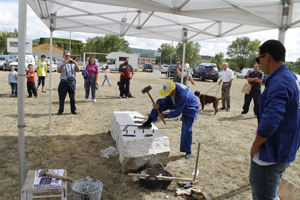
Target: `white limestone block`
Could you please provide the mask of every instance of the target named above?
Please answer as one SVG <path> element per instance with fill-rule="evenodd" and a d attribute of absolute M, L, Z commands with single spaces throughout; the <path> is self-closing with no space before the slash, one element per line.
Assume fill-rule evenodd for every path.
<path fill-rule="evenodd" d="M 113 138 L 116 143 L 117 148 L 119 152 L 119 157 L 123 174 L 124 173 L 135 172 L 140 169 L 145 168 L 145 166 L 151 165 L 151 166 L 158 162 L 162 163 L 165 167 L 167 165 L 169 154 L 170 153 L 169 138 L 162 133 L 156 126 L 152 124 L 152 129 L 144 129 L 144 134 L 142 129 L 138 129 L 136 125 L 142 125 L 138 123 L 134 123 L 134 121 L 144 121 L 141 119 L 134 119 L 134 116 L 145 117 L 135 111 L 126 111 L 124 112 L 113 112 L 111 122 L 111 134 Z M 135 134 L 137 137 L 130 137 L 122 136 L 127 133 L 124 129 L 127 125 L 134 125 L 134 126 L 127 126 L 128 134 Z M 152 134 L 153 136 L 149 137 L 145 137 L 146 134 Z"/>

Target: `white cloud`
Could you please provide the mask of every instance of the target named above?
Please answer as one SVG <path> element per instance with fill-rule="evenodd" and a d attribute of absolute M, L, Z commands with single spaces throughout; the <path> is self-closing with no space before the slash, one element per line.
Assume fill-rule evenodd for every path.
<path fill-rule="evenodd" d="M 259 39 L 262 43 L 270 39 L 278 39 L 278 30 L 271 30 L 262 32 L 252 33 L 236 36 L 230 36 L 230 37 L 214 39 L 202 41 L 197 41 L 201 44 L 201 48 L 200 55 L 209 55 L 214 56 L 216 53 L 223 52 L 226 56 L 227 48 L 237 37 L 247 36 L 252 40 Z M 18 28 L 18 2 L 4 2 L 0 1 L 0 31 L 12 31 L 16 28 Z M 42 37 L 49 37 L 50 33 L 49 29 L 44 24 L 36 15 L 28 5 L 27 14 L 27 39 L 36 39 Z M 289 29 L 286 34 L 285 48 L 287 49 L 286 58 L 287 61 L 296 61 L 297 58 L 300 58 L 299 51 L 300 53 L 300 39 L 298 36 L 300 31 L 300 27 L 295 29 Z M 128 40 L 130 47 L 138 48 L 149 49 L 155 50 L 159 48 L 162 43 L 171 43 L 171 41 L 158 40 L 152 39 L 148 39 L 129 37 L 125 37 L 126 40 Z M 80 33 L 72 33 L 72 39 L 76 39 L 85 42 L 87 38 L 91 37 L 100 36 L 104 36 L 100 34 Z M 54 31 L 54 37 L 65 38 L 70 38 L 70 32 Z M 177 44 L 175 41 L 173 44 L 175 47 Z"/>

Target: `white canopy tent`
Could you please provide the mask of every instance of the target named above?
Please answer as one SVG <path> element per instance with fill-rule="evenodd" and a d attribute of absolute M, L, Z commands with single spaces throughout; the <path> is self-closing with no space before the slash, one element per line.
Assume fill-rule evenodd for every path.
<path fill-rule="evenodd" d="M 195 41 L 235 35 L 266 30 L 275 29 L 279 30 L 279 40 L 284 43 L 286 30 L 292 28 L 300 26 L 300 0 L 254 0 L 250 1 L 240 0 L 108 0 L 19 0 L 19 69 L 18 67 L 20 83 L 25 82 L 25 67 L 24 69 L 25 57 L 26 21 L 26 5 L 28 4 L 50 30 L 51 46 L 52 48 L 52 38 L 54 30 L 73 32 L 81 32 L 118 35 L 121 37 L 128 36 L 144 38 L 160 39 L 180 42 Z M 19 84 L 18 98 L 19 168 L 19 182 L 20 190 L 25 180 L 24 135 L 25 101 L 25 85 Z M 51 84 L 52 70 L 50 69 L 50 90 L 49 127 L 51 130 L 51 96 L 52 86 Z M 50 68 L 52 65 L 52 59 L 50 59 Z"/>

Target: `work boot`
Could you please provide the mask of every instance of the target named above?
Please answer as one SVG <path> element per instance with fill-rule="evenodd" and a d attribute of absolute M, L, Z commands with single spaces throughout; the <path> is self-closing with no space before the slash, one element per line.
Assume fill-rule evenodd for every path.
<path fill-rule="evenodd" d="M 151 122 L 153 121 L 153 118 L 149 117 L 146 122 L 145 122 L 140 126 L 136 126 L 140 129 L 151 128 L 152 126 Z"/>
<path fill-rule="evenodd" d="M 186 159 L 188 159 L 192 157 L 192 156 L 191 152 L 187 152 L 185 156 Z"/>

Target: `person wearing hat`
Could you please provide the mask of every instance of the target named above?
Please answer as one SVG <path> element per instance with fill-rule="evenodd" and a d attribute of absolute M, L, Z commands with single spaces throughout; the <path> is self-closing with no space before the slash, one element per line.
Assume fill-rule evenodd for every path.
<path fill-rule="evenodd" d="M 180 152 L 186 152 L 186 159 L 191 158 L 192 136 L 192 127 L 194 120 L 196 120 L 198 116 L 199 103 L 197 99 L 192 90 L 191 90 L 186 86 L 182 84 L 176 83 L 170 80 L 171 81 L 164 82 L 162 87 L 160 91 L 160 95 L 166 98 L 157 99 L 157 103 L 153 104 L 153 108 L 149 116 L 147 121 L 142 125 L 137 128 L 152 128 L 151 122 L 156 122 L 158 118 L 162 119 L 167 118 L 178 118 L 182 113 L 182 124 L 181 135 Z M 161 113 L 167 110 L 174 110 L 166 115 Z M 158 108 L 161 114 L 158 114 L 157 110 Z"/>
<path fill-rule="evenodd" d="M 188 79 L 192 84 L 192 85 L 196 86 L 196 85 L 193 79 L 192 75 L 188 70 L 190 69 L 190 65 L 187 63 L 183 66 L 185 66 L 184 74 L 185 74 L 183 78 L 183 83 L 184 85 L 188 85 L 187 82 L 188 84 Z M 180 70 L 181 70 L 181 67 L 180 67 L 178 68 L 177 69 L 177 75 L 179 79 L 179 83 L 181 83 L 181 74 L 182 74 Z"/>

